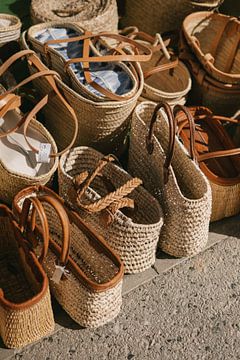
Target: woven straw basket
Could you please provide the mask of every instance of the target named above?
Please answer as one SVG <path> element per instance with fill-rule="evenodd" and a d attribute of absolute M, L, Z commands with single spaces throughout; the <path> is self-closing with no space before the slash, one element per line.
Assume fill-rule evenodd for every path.
<path fill-rule="evenodd" d="M 239 109 L 240 90 L 240 86 L 235 84 L 223 83 L 212 78 L 201 65 L 188 46 L 183 34 L 181 34 L 180 43 L 180 58 L 185 62 L 189 69 L 192 76 L 192 88 L 189 94 L 189 100 L 191 104 L 195 104 L 202 105 L 211 109 L 214 113 L 219 114 L 226 116 L 231 116 L 235 114 Z"/>
<path fill-rule="evenodd" d="M 157 33 L 160 33 L 177 29 L 180 29 L 182 22 L 187 15 L 195 11 L 199 11 L 205 9 L 209 9 L 210 10 L 218 7 L 221 2 L 220 0 L 210 1 L 206 1 L 199 3 L 188 0 L 140 0 L 126 0 L 125 9 L 125 15 L 121 20 L 121 24 L 123 27 L 130 26 L 136 26 L 143 31 L 153 35 Z"/>
<path fill-rule="evenodd" d="M 0 46 L 6 43 L 11 41 L 18 40 L 20 37 L 21 27 L 22 25 L 20 19 L 17 17 L 12 15 L 0 13 Z"/>
<path fill-rule="evenodd" d="M 130 100 L 116 101 L 110 101 L 98 102 L 85 98 L 65 84 L 62 80 L 56 79 L 59 88 L 69 103 L 74 109 L 78 119 L 79 125 L 79 132 L 75 143 L 78 145 L 85 145 L 92 146 L 106 154 L 110 152 L 118 153 L 121 150 L 129 128 L 131 115 L 133 110 L 142 91 L 144 81 L 139 63 L 135 63 L 134 66 L 140 78 L 139 88 L 135 95 Z M 49 120 L 47 126 L 49 130 L 55 139 L 59 149 L 64 148 L 70 141 L 73 132 L 73 128 L 70 116 L 59 100 L 55 96 L 51 101 L 44 109 L 46 116 Z M 47 83 L 44 79 L 38 79 L 34 81 L 34 85 L 41 94 L 49 91 L 49 87 Z M 22 39 L 22 45 L 24 49 L 29 49 L 25 39 L 26 33 L 24 33 Z M 30 73 L 34 73 L 34 67 L 29 66 Z"/>
<path fill-rule="evenodd" d="M 31 5 L 31 17 L 34 24 L 41 22 L 53 21 L 61 21 L 76 22 L 80 24 L 80 26 L 96 33 L 103 31 L 112 31 L 117 32 L 118 24 L 118 16 L 116 0 L 78 0 L 67 2 L 63 0 L 32 0 Z"/>
<path fill-rule="evenodd" d="M 181 144 L 175 136 L 175 125 L 171 108 L 165 104 L 159 104 L 156 108 L 153 103 L 143 102 L 137 106 L 133 115 L 132 130 L 130 138 L 129 161 L 128 168 L 130 173 L 141 178 L 145 187 L 158 199 L 164 210 L 164 224 L 160 236 L 160 248 L 165 252 L 173 256 L 178 257 L 189 256 L 197 253 L 203 248 L 207 241 L 208 237 L 208 231 L 211 209 L 211 191 L 209 183 L 198 167 L 189 157 Z M 165 117 L 170 121 L 170 133 Z M 167 113 L 158 111 L 164 106 Z"/>
<path fill-rule="evenodd" d="M 32 241 L 21 234 L 20 228 L 13 219 L 13 215 L 9 209 L 4 205 L 0 205 L 0 251 L 1 255 L 0 262 L 1 273 L 0 284 L 0 334 L 6 347 L 13 348 L 19 348 L 38 340 L 44 336 L 46 336 L 54 330 L 54 322 L 50 296 L 48 279 L 40 263 L 34 254 L 29 248 L 28 241 Z"/>
<path fill-rule="evenodd" d="M 121 168 L 110 162 L 114 159 L 110 156 L 103 158 L 103 155 L 95 150 L 87 147 L 78 147 L 69 151 L 65 156 L 61 157 L 59 171 L 59 190 L 62 197 L 83 216 L 85 220 L 98 229 L 99 233 L 107 240 L 110 245 L 120 256 L 124 264 L 126 273 L 137 273 L 145 270 L 155 263 L 155 254 L 161 227 L 163 222 L 162 213 L 157 201 L 142 187 L 139 187 L 140 183 L 139 179 L 134 179 Z M 126 209 L 120 210 L 125 207 Z"/>
<path fill-rule="evenodd" d="M 239 43 L 240 21 L 236 18 L 218 13 L 206 12 L 197 12 L 186 17 L 183 23 L 182 30 L 185 38 L 189 46 L 209 75 L 218 81 L 230 84 L 236 84 L 240 85 L 240 47 Z"/>
<path fill-rule="evenodd" d="M 114 319 L 119 313 L 122 301 L 122 297 L 121 293 L 122 289 L 123 265 L 120 260 L 102 238 L 75 213 L 67 208 L 61 198 L 51 190 L 45 187 L 29 187 L 19 193 L 14 200 L 14 208 L 17 213 L 21 212 L 21 207 L 28 212 L 31 205 L 32 198 L 40 202 L 47 217 L 50 235 L 49 244 L 49 249 L 43 261 L 43 265 L 50 280 L 50 290 L 67 313 L 79 324 L 86 327 L 98 327 Z M 39 253 L 41 246 L 41 241 L 34 250 Z M 42 233 L 41 228 L 37 232 Z"/>

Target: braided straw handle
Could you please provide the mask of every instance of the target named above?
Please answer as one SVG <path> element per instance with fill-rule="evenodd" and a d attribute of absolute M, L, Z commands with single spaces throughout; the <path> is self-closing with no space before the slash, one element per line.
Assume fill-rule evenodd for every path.
<path fill-rule="evenodd" d="M 127 207 L 134 208 L 134 200 L 127 197 L 135 188 L 142 184 L 141 180 L 137 178 L 133 178 L 129 180 L 123 185 L 114 191 L 110 193 L 93 203 L 88 204 L 84 204 L 81 202 L 81 198 L 96 176 L 100 175 L 102 170 L 109 162 L 113 162 L 115 159 L 111 154 L 102 158 L 99 162 L 96 168 L 90 176 L 88 176 L 88 172 L 84 172 L 79 175 L 74 179 L 74 183 L 77 189 L 77 202 L 80 207 L 85 210 L 91 213 L 102 212 L 100 211 L 107 210 L 109 216 L 107 220 L 108 223 L 112 222 L 115 214 L 120 208 Z M 84 185 L 79 189 L 83 183 Z"/>

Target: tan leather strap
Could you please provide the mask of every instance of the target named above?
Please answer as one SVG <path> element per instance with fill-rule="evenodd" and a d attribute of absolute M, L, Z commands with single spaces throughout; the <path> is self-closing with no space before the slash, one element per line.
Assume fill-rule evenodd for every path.
<path fill-rule="evenodd" d="M 100 212 L 103 210 L 107 210 L 112 219 L 116 211 L 124 207 L 134 207 L 134 203 L 133 199 L 128 198 L 127 195 L 131 194 L 133 190 L 143 183 L 139 178 L 133 178 L 129 180 L 123 185 L 114 191 L 110 193 L 93 203 L 87 204 L 83 204 L 81 200 L 86 191 L 96 176 L 100 175 L 102 170 L 109 162 L 113 162 L 115 159 L 111 154 L 102 158 L 99 162 L 94 171 L 89 175 L 87 171 L 77 176 L 74 180 L 75 185 L 77 189 L 77 202 L 80 207 L 89 212 L 93 213 Z"/>
<path fill-rule="evenodd" d="M 12 94 L 8 94 L 10 95 L 6 95 L 6 96 L 4 99 L 6 102 L 4 106 L 0 109 L 0 118 L 3 118 L 6 114 L 9 111 L 18 109 L 21 104 L 21 99 L 19 96 Z M 25 117 L 22 117 L 18 123 L 12 128 L 5 132 L 1 131 L 0 135 L 0 139 L 14 132 L 20 128 L 24 122 L 25 121 Z"/>
<path fill-rule="evenodd" d="M 31 227 L 30 229 L 32 233 L 33 233 L 35 229 L 35 220 L 33 223 L 32 219 L 36 217 L 36 212 L 37 212 L 39 219 L 41 223 L 43 239 L 43 247 L 42 252 L 39 258 L 39 262 L 42 263 L 48 252 L 49 242 L 49 228 L 47 218 L 43 207 L 41 203 L 37 198 L 33 197 L 30 197 L 25 199 L 23 204 L 21 213 L 19 216 L 19 223 L 21 231 L 24 234 L 29 232 L 27 232 L 27 228 L 29 213 L 32 206 L 32 210 L 31 223 L 30 221 Z M 29 237 L 27 239 L 29 242 Z"/>
<path fill-rule="evenodd" d="M 195 124 L 194 119 L 191 113 L 188 108 L 182 105 L 178 104 L 174 106 L 173 111 L 175 121 L 176 123 L 176 117 L 179 112 L 184 112 L 184 113 L 186 116 L 187 121 L 189 125 L 190 133 L 190 155 L 193 161 L 197 163 L 197 158 L 195 148 Z"/>
<path fill-rule="evenodd" d="M 158 114 L 161 109 L 164 109 L 169 125 L 169 140 L 168 149 L 166 153 L 166 158 L 163 167 L 164 183 L 166 184 L 168 182 L 169 172 L 169 168 L 171 164 L 174 152 L 175 143 L 176 125 L 175 121 L 174 120 L 174 116 L 171 108 L 168 103 L 162 102 L 161 102 L 156 105 L 150 123 L 149 128 L 149 132 L 146 138 L 146 145 L 148 153 L 151 154 L 153 153 L 154 147 L 153 137 L 154 133 L 154 126 L 157 120 Z"/>

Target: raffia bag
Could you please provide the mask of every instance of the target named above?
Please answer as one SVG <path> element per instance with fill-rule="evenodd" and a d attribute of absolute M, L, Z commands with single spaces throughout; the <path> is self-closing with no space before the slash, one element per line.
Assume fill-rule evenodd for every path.
<path fill-rule="evenodd" d="M 59 196 L 49 189 L 45 187 L 29 187 L 19 193 L 14 200 L 14 209 L 16 213 L 20 212 L 22 207 L 24 212 L 29 212 L 32 200 L 39 201 L 42 205 L 47 218 L 50 236 L 48 252 L 43 260 L 43 265 L 50 280 L 50 288 L 52 293 L 68 314 L 79 324 L 86 327 L 98 327 L 114 319 L 120 311 L 122 300 L 122 292 L 123 265 L 118 257 L 106 243 L 104 239 L 92 228 L 88 225 L 75 213 L 65 206 L 63 201 Z M 38 254 L 42 245 L 41 237 L 42 229 L 38 228 L 39 243 L 35 244 L 34 251 Z M 35 214 L 32 213 L 33 222 L 35 223 Z"/>
<path fill-rule="evenodd" d="M 197 12 L 186 17 L 183 23 L 182 30 L 185 38 L 190 48 L 209 75 L 216 80 L 224 83 L 240 85 L 240 46 L 239 42 L 240 22 L 237 18 L 217 13 L 207 12 Z"/>
<path fill-rule="evenodd" d="M 188 0 L 173 0 L 169 1 L 163 0 L 126 0 L 125 9 L 125 14 L 121 20 L 122 27 L 131 26 L 136 26 L 140 29 L 152 35 L 181 28 L 182 22 L 187 15 L 193 12 L 203 10 L 211 10 L 217 8 L 222 1 L 220 0 L 195 2 Z"/>
<path fill-rule="evenodd" d="M 223 115 L 224 116 L 230 116 L 234 115 L 239 108 L 240 90 L 240 86 L 236 84 L 224 83 L 221 82 L 212 78 L 201 65 L 196 57 L 192 52 L 185 39 L 183 34 L 181 33 L 179 48 L 180 50 L 180 59 L 185 62 L 192 76 L 192 86 L 191 90 L 189 94 L 189 102 L 194 105 L 202 105 L 211 109 L 214 113 Z"/>
<path fill-rule="evenodd" d="M 137 106 L 133 114 L 132 129 L 130 139 L 129 160 L 128 169 L 130 173 L 141 178 L 145 187 L 156 197 L 163 208 L 164 212 L 164 224 L 160 236 L 159 246 L 165 252 L 173 256 L 178 257 L 189 256 L 197 253 L 202 250 L 206 243 L 208 238 L 208 231 L 211 209 L 211 191 L 209 183 L 196 164 L 188 155 L 181 144 L 175 136 L 176 131 L 176 127 L 170 105 L 162 103 L 156 106 L 152 103 L 144 102 Z M 186 108 L 180 105 L 176 105 L 174 109 L 178 111 Z M 169 128 L 167 124 L 166 117 L 169 122 Z M 193 151 L 191 156 L 195 158 Z M 163 107 L 164 112 L 160 111 Z"/>
<path fill-rule="evenodd" d="M 11 41 L 18 40 L 20 37 L 21 27 L 22 25 L 20 19 L 17 17 L 12 15 L 1 13 L 0 14 L 0 46 L 6 43 Z"/>
<path fill-rule="evenodd" d="M 51 304 L 48 279 L 41 265 L 42 257 L 38 260 L 31 249 L 31 240 L 37 238 L 28 234 L 23 235 L 23 230 L 26 229 L 26 217 L 21 228 L 14 219 L 12 212 L 4 205 L 0 205 L 0 285 L 0 334 L 6 347 L 13 348 L 19 348 L 29 344 L 51 333 L 54 329 L 54 319 Z"/>
<path fill-rule="evenodd" d="M 132 98 L 128 100 L 116 101 L 103 101 L 99 102 L 88 99 L 75 91 L 60 79 L 56 79 L 57 85 L 69 103 L 74 109 L 78 118 L 79 130 L 75 144 L 92 146 L 105 153 L 113 152 L 116 153 L 121 152 L 129 128 L 131 115 L 133 110 L 142 91 L 144 81 L 141 69 L 139 63 L 133 64 L 139 77 L 139 86 L 138 90 Z M 46 115 L 49 119 L 47 126 L 52 135 L 53 134 L 59 149 L 64 148 L 69 142 L 71 138 L 73 130 L 71 121 L 68 113 L 56 96 L 44 109 Z M 49 90 L 49 84 L 43 79 L 36 79 L 33 84 L 41 94 Z M 24 49 L 30 49 L 25 39 L 26 33 L 22 35 L 22 45 Z M 29 65 L 30 74 L 35 72 L 34 67 Z M 46 67 L 42 62 L 42 66 L 46 69 Z"/>
<path fill-rule="evenodd" d="M 81 214 L 88 223 L 97 228 L 100 234 L 107 240 L 110 245 L 120 256 L 124 264 L 126 273 L 137 273 L 145 270 L 155 263 L 155 254 L 161 228 L 163 221 L 162 212 L 157 202 L 143 187 L 139 186 L 142 182 L 138 179 L 132 178 L 128 173 L 118 166 L 111 162 L 115 159 L 111 156 L 103 157 L 103 155 L 95 150 L 87 147 L 78 147 L 69 151 L 65 156 L 61 157 L 61 161 L 59 169 L 59 190 L 62 197 L 76 210 Z"/>
<path fill-rule="evenodd" d="M 77 22 L 83 27 L 95 33 L 103 31 L 112 31 L 117 32 L 118 24 L 118 16 L 116 0 L 76 0 L 68 2 L 61 0 L 32 0 L 31 5 L 31 19 L 34 24 L 41 22 L 54 21 L 58 21 Z"/>

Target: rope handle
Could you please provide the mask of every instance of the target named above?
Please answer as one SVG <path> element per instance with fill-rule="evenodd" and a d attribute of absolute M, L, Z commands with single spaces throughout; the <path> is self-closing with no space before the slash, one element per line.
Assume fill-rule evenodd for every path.
<path fill-rule="evenodd" d="M 176 123 L 174 120 L 174 116 L 171 108 L 169 104 L 164 102 L 159 102 L 156 106 L 152 115 L 152 117 L 150 121 L 149 130 L 148 134 L 146 138 L 146 147 L 149 154 L 150 155 L 153 153 L 154 149 L 154 140 L 153 142 L 154 128 L 155 124 L 157 121 L 158 114 L 161 109 L 164 109 L 164 114 L 165 114 L 169 124 L 169 139 L 168 148 L 166 154 L 166 158 L 163 167 L 164 184 L 168 183 L 169 173 L 169 168 L 171 164 L 174 152 L 175 145 Z"/>
<path fill-rule="evenodd" d="M 133 178 L 129 180 L 123 185 L 117 189 L 103 197 L 95 202 L 88 204 L 83 204 L 81 200 L 82 197 L 94 179 L 101 174 L 102 169 L 111 162 L 115 161 L 115 156 L 109 155 L 102 158 L 97 165 L 94 171 L 89 176 L 88 172 L 84 172 L 74 178 L 74 183 L 77 190 L 77 202 L 80 207 L 85 210 L 91 213 L 96 213 L 101 211 L 106 210 L 108 214 L 107 221 L 108 224 L 112 222 L 117 211 L 118 210 L 127 207 L 134 208 L 134 200 L 127 197 L 127 195 L 131 194 L 133 191 L 135 189 L 142 184 L 141 180 L 137 178 Z"/>

